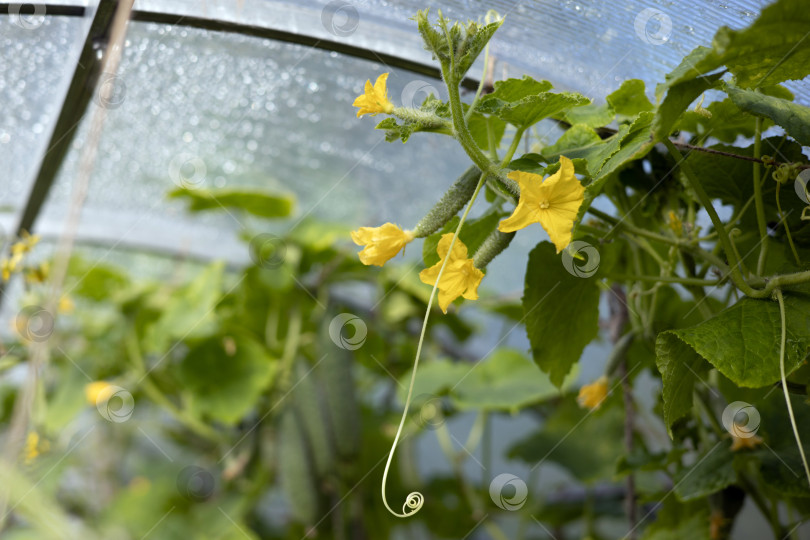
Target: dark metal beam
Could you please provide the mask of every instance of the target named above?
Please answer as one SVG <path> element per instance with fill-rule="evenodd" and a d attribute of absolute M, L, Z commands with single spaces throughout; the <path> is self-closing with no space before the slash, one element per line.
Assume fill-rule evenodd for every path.
<path fill-rule="evenodd" d="M 132 15 L 133 20 L 144 22 L 150 22 L 197 28 L 211 31 L 233 33 L 297 44 L 324 50 L 337 52 L 345 55 L 382 63 L 390 66 L 405 69 L 423 75 L 440 79 L 442 74 L 437 66 L 414 61 L 402 57 L 375 51 L 336 41 L 260 26 L 225 21 L 197 16 L 181 15 L 153 11 L 135 10 Z M 462 82 L 462 86 L 471 90 L 476 90 L 478 86 L 478 80 L 468 77 Z"/>
<path fill-rule="evenodd" d="M 76 130 L 88 106 L 100 75 L 97 51 L 100 43 L 105 42 L 116 3 L 116 0 L 101 0 L 85 40 L 80 56 L 58 117 L 24 207 L 14 232 L 18 236 L 24 231 L 31 231 L 35 220 L 47 196 L 75 135 Z M 52 14 L 55 7 L 47 6 L 45 11 Z"/>
<path fill-rule="evenodd" d="M 132 20 L 190 27 L 220 32 L 235 33 L 307 46 L 324 50 L 337 52 L 345 55 L 383 63 L 392 66 L 435 78 L 441 78 L 440 70 L 434 65 L 417 62 L 402 57 L 375 51 L 332 40 L 254 25 L 224 21 L 199 16 L 174 14 L 167 12 L 140 10 L 132 11 Z M 84 16 L 85 8 L 81 6 L 63 6 L 45 4 L 45 12 L 50 15 Z M 477 90 L 478 80 L 468 77 L 462 82 L 462 86 L 471 90 Z M 8 11 L 8 7 L 21 4 L 0 2 L 0 12 Z"/>

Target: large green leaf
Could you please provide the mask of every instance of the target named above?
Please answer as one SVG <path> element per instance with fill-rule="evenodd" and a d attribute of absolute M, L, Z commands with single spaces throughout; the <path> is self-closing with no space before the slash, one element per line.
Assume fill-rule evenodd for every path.
<path fill-rule="evenodd" d="M 746 112 L 762 117 L 769 118 L 776 124 L 784 128 L 786 132 L 803 146 L 810 146 L 810 108 L 792 102 L 788 100 L 766 95 L 762 93 L 746 90 L 730 85 L 725 85 L 724 89 L 729 95 L 734 104 Z"/>
<path fill-rule="evenodd" d="M 270 357 L 262 345 L 248 337 L 240 336 L 218 336 L 207 339 L 193 346 L 178 365 L 176 374 L 185 392 L 190 408 L 199 414 L 227 423 L 235 423 L 249 411 L 272 378 L 276 366 L 274 358 Z"/>
<path fill-rule="evenodd" d="M 591 177 L 596 177 L 605 162 L 620 149 L 622 140 L 631 128 L 627 125 L 622 125 L 617 133 L 603 141 L 589 126 L 574 126 L 565 132 L 555 144 L 543 150 L 543 157 L 549 162 L 556 162 L 561 154 L 571 159 L 580 158 L 587 160 L 588 170 Z"/>
<path fill-rule="evenodd" d="M 595 128 L 605 126 L 611 123 L 615 117 L 615 112 L 611 105 L 607 104 L 590 104 L 572 108 L 565 113 L 564 118 L 569 124 L 583 124 Z"/>
<path fill-rule="evenodd" d="M 494 91 L 484 97 L 487 99 L 495 99 L 499 101 L 510 103 L 519 101 L 527 97 L 547 92 L 554 87 L 549 81 L 544 80 L 538 81 L 525 74 L 521 79 L 512 78 L 494 82 Z"/>
<path fill-rule="evenodd" d="M 209 332 L 214 321 L 214 309 L 222 294 L 222 285 L 224 269 L 224 263 L 218 262 L 208 266 L 190 282 L 180 289 L 173 292 L 163 307 L 161 315 L 149 329 L 147 335 L 147 345 L 146 350 L 150 352 L 159 351 L 166 347 L 168 340 L 180 340 L 197 337 L 204 335 Z"/>
<path fill-rule="evenodd" d="M 70 260 L 68 270 L 70 278 L 75 278 L 78 282 L 71 288 L 72 292 L 80 296 L 97 301 L 107 300 L 109 293 L 122 290 L 129 282 L 127 276 L 114 267 L 97 262 L 91 263 L 78 256 L 73 255 Z"/>
<path fill-rule="evenodd" d="M 183 198 L 190 202 L 189 211 L 194 212 L 209 210 L 218 210 L 230 208 L 241 210 L 260 217 L 269 218 L 280 218 L 289 216 L 292 211 L 294 200 L 293 196 L 284 194 L 273 194 L 258 190 L 238 189 L 223 189 L 211 190 L 200 188 L 188 188 L 182 187 L 169 193 L 169 198 Z"/>
<path fill-rule="evenodd" d="M 551 383 L 547 375 L 541 372 L 536 365 L 518 351 L 498 348 L 486 360 L 475 366 L 465 366 L 466 370 L 464 377 L 455 382 L 452 391 L 455 405 L 462 409 L 515 410 L 548 398 L 559 396 L 561 391 Z"/>
<path fill-rule="evenodd" d="M 624 81 L 618 89 L 607 96 L 606 101 L 620 117 L 633 117 L 642 112 L 650 111 L 654 109 L 645 92 L 645 85 L 643 81 L 639 79 L 630 79 Z"/>
<path fill-rule="evenodd" d="M 720 73 L 683 81 L 670 86 L 664 99 L 657 107 L 652 123 L 652 128 L 655 141 L 660 141 L 669 136 L 678 120 L 692 102 L 699 96 L 706 91 L 713 88 L 717 85 L 721 75 Z"/>
<path fill-rule="evenodd" d="M 657 513 L 654 522 L 645 528 L 641 540 L 710 540 L 710 527 L 709 508 L 705 501 L 697 501 L 685 504 L 678 502 L 676 498 L 671 497 L 663 499 L 663 505 Z"/>
<path fill-rule="evenodd" d="M 540 242 L 530 254 L 526 273 L 524 295 L 522 301 L 525 314 L 525 322 L 534 360 L 556 386 L 561 386 L 565 377 L 579 358 L 584 348 L 598 334 L 598 318 L 599 290 L 596 277 L 576 277 L 566 270 L 561 259 L 550 242 Z"/>
<path fill-rule="evenodd" d="M 455 407 L 459 409 L 471 409 L 515 411 L 521 408 L 549 398 L 560 396 L 560 390 L 524 355 L 518 351 L 510 349 L 496 349 L 488 358 L 477 364 L 463 363 L 455 363 L 442 359 L 425 364 L 417 373 L 413 392 L 414 396 L 449 394 Z M 401 379 L 399 398 L 404 402 L 410 374 Z M 570 383 L 572 378 L 568 377 L 565 384 Z"/>
<path fill-rule="evenodd" d="M 676 496 L 682 501 L 686 501 L 701 498 L 716 492 L 736 482 L 736 474 L 733 464 L 733 456 L 730 450 L 730 444 L 726 441 L 720 441 L 706 453 L 698 458 L 694 465 L 681 470 L 674 479 Z"/>
<path fill-rule="evenodd" d="M 691 347 L 671 332 L 665 332 L 658 335 L 656 342 L 656 363 L 662 378 L 663 417 L 668 430 L 672 436 L 671 426 L 677 420 L 685 416 L 692 410 L 694 385 L 706 379 L 709 366 Z"/>
<path fill-rule="evenodd" d="M 588 188 L 591 194 L 596 194 L 596 190 L 601 186 L 600 180 L 606 179 L 611 174 L 627 163 L 645 156 L 651 150 L 651 124 L 653 117 L 653 112 L 642 112 L 630 125 L 620 142 L 618 150 L 611 155 L 603 164 L 593 182 Z"/>
<path fill-rule="evenodd" d="M 591 101 L 579 94 L 573 93 L 553 93 L 546 91 L 552 86 L 545 81 L 536 81 L 528 77 L 521 79 L 511 79 L 495 84 L 495 90 L 480 100 L 477 110 L 486 114 L 492 114 L 504 121 L 520 127 L 526 128 L 547 117 L 558 117 L 573 107 L 587 104 Z"/>
<path fill-rule="evenodd" d="M 556 463 L 564 467 L 582 482 L 592 482 L 612 478 L 617 463 L 624 450 L 621 434 L 623 427 L 623 414 L 620 408 L 606 403 L 596 412 L 580 408 L 571 395 L 556 406 L 541 430 L 516 443 L 509 451 L 508 456 L 536 465 L 546 462 Z"/>
<path fill-rule="evenodd" d="M 724 142 L 733 143 L 740 135 L 751 138 L 755 133 L 755 117 L 743 111 L 729 99 L 710 103 L 706 109 L 710 113 L 708 117 L 691 110 L 685 112 L 674 128 L 684 130 L 697 135 L 710 136 Z M 767 128 L 772 124 L 766 120 L 762 127 Z"/>
<path fill-rule="evenodd" d="M 779 352 L 780 348 L 781 320 L 778 306 L 775 301 L 744 298 L 737 303 L 710 319 L 696 326 L 665 332 L 659 336 L 659 342 L 669 343 L 670 351 L 662 350 L 665 358 L 669 357 L 668 364 L 676 359 L 671 358 L 673 338 L 686 344 L 715 367 L 738 386 L 755 388 L 773 384 L 780 380 Z M 787 335 L 785 366 L 788 375 L 805 361 L 810 350 L 810 300 L 802 295 L 785 295 Z"/>
<path fill-rule="evenodd" d="M 627 163 L 645 156 L 652 147 L 650 129 L 653 116 L 653 112 L 642 112 L 629 124 L 623 122 L 617 133 L 606 139 L 601 139 L 596 132 L 586 125 L 575 125 L 565 132 L 555 144 L 543 149 L 543 157 L 550 162 L 556 161 L 561 154 L 571 159 L 581 158 L 587 160 L 589 176 L 594 180 L 588 185 L 588 191 L 595 195 L 609 175 Z"/>
<path fill-rule="evenodd" d="M 659 84 L 656 88 L 656 97 L 659 101 L 666 91 L 671 87 L 696 78 L 712 71 L 720 67 L 722 63 L 717 53 L 711 48 L 699 46 L 688 54 L 674 70 L 665 76 L 665 83 Z"/>
<path fill-rule="evenodd" d="M 810 74 L 810 47 L 807 42 L 810 32 L 810 11 L 805 0 L 779 0 L 765 8 L 750 27 L 737 31 L 722 27 L 714 37 L 713 45 L 717 55 L 735 76 L 739 85 L 748 88 L 774 84 L 787 80 L 799 80 Z"/>

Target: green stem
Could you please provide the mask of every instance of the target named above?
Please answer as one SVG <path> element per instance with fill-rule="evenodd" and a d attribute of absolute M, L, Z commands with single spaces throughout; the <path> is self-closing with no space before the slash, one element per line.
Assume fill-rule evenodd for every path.
<path fill-rule="evenodd" d="M 292 367 L 296 356 L 300 341 L 302 324 L 301 310 L 299 305 L 295 303 L 290 312 L 290 317 L 284 347 L 280 361 L 280 374 L 278 378 L 280 390 L 284 394 L 290 386 L 292 371 Z"/>
<path fill-rule="evenodd" d="M 483 172 L 496 175 L 498 172 L 491 161 L 485 156 L 474 140 L 465 121 L 458 88 L 454 81 L 448 78 L 450 74 L 445 74 L 449 96 L 453 126 L 456 137 L 462 147 L 478 168 Z"/>
<path fill-rule="evenodd" d="M 615 281 L 638 281 L 656 283 L 660 282 L 667 283 L 677 283 L 687 285 L 714 286 L 722 282 L 718 280 L 712 280 L 675 276 L 663 276 L 641 275 L 613 274 L 607 274 L 605 277 Z"/>
<path fill-rule="evenodd" d="M 792 238 L 792 237 L 787 220 L 787 216 L 783 214 L 781 207 L 780 200 L 780 191 L 781 183 L 777 182 L 775 195 L 777 208 L 779 216 L 784 225 L 785 230 L 786 234 L 789 244 L 797 265 L 801 266 L 801 262 Z"/>
<path fill-rule="evenodd" d="M 695 390 L 695 395 L 697 403 L 700 405 L 706 415 L 713 430 L 718 437 L 721 437 L 726 434 L 726 430 L 721 425 L 712 409 L 711 405 L 705 392 Z"/>
<path fill-rule="evenodd" d="M 176 405 L 164 395 L 149 377 L 149 373 L 146 371 L 134 329 L 128 329 L 126 337 L 125 346 L 129 356 L 134 365 L 135 371 L 140 377 L 139 384 L 149 399 L 166 410 L 182 424 L 196 434 L 214 443 L 220 443 L 220 438 L 216 431 Z"/>
<path fill-rule="evenodd" d="M 390 470 L 391 463 L 405 423 L 412 398 L 415 381 L 427 326 L 431 310 L 438 286 L 444 271 L 450 258 L 448 255 L 443 261 L 429 297 L 417 347 L 414 363 L 405 404 L 399 425 L 386 462 L 381 485 L 381 494 L 384 505 L 389 512 L 396 517 L 405 518 L 410 516 L 419 511 L 425 502 L 422 494 L 418 492 L 412 492 L 406 498 L 402 514 L 395 511 L 388 505 L 386 493 L 387 478 Z M 487 173 L 483 171 L 474 192 L 461 218 L 448 247 L 448 254 L 452 253 L 453 247 L 471 209 L 486 179 Z M 458 94 L 456 89 L 456 98 Z"/>
<path fill-rule="evenodd" d="M 781 290 L 776 289 L 775 294 L 779 304 L 781 323 L 780 358 L 780 371 L 781 379 L 786 405 L 794 435 L 803 463 L 808 483 L 810 483 L 810 471 L 795 419 L 791 401 L 789 396 L 788 387 L 786 376 L 785 363 L 786 333 L 786 317 L 784 299 Z"/>
<path fill-rule="evenodd" d="M 646 238 L 678 247 L 682 247 L 688 244 L 684 241 L 674 238 L 672 238 L 639 228 L 629 223 L 625 220 L 621 220 L 595 208 L 589 207 L 587 212 L 612 225 L 620 227 L 627 231 Z"/>
<path fill-rule="evenodd" d="M 757 275 L 762 277 L 764 270 L 765 260 L 767 256 L 768 248 L 768 236 L 764 210 L 764 203 L 762 195 L 761 174 L 761 163 L 755 162 L 753 168 L 753 183 L 757 222 L 761 243 L 759 256 L 757 266 Z M 754 155 L 753 157 L 759 159 L 761 151 L 761 135 L 762 119 L 757 117 L 755 126 Z"/>
<path fill-rule="evenodd" d="M 484 62 L 483 60 L 484 68 L 474 98 L 465 116 L 465 121 L 468 121 L 474 110 L 478 102 L 487 78 L 487 74 L 489 63 L 489 43 L 486 44 L 484 51 Z"/>
<path fill-rule="evenodd" d="M 516 129 L 516 131 L 506 155 L 501 163 L 501 167 L 505 167 L 512 159 L 518 147 L 523 135 L 525 131 L 525 128 L 521 127 Z"/>
<path fill-rule="evenodd" d="M 749 475 L 741 471 L 738 475 L 738 479 L 741 485 L 754 502 L 764 516 L 768 521 L 774 534 L 774 538 L 780 540 L 784 538 L 784 531 L 779 521 L 778 515 L 771 511 L 767 504 L 766 500 L 760 492 L 756 485 L 749 477 Z"/>
<path fill-rule="evenodd" d="M 688 163 L 670 140 L 664 138 L 663 142 L 678 165 L 684 173 L 702 205 L 706 210 L 714 226 L 718 233 L 718 237 L 729 260 L 729 270 L 732 281 L 744 294 L 751 296 L 756 295 L 756 291 L 744 281 L 732 244 L 724 225 L 717 214 L 707 193 Z"/>

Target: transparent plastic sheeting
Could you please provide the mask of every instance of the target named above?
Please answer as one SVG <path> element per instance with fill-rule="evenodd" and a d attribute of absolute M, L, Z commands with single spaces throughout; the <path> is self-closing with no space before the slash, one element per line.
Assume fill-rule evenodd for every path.
<path fill-rule="evenodd" d="M 28 195 L 31 182 L 60 109 L 66 88 L 75 67 L 69 60 L 82 44 L 87 27 L 86 20 L 80 17 L 41 17 L 23 20 L 5 14 L 0 17 L 0 96 L 4 109 L 0 124 L 0 233 L 7 232 L 12 227 L 20 208 Z"/>
<path fill-rule="evenodd" d="M 561 89 L 578 91 L 596 99 L 602 99 L 627 78 L 642 78 L 650 88 L 657 83 L 695 46 L 710 44 L 715 31 L 722 25 L 738 28 L 749 26 L 769 0 L 546 0 L 536 1 L 514 0 L 301 0 L 286 2 L 277 1 L 189 0 L 136 0 L 135 8 L 151 11 L 168 12 L 266 27 L 348 44 L 429 64 L 430 56 L 424 49 L 412 18 L 419 9 L 431 8 L 435 16 L 439 8 L 451 20 L 481 19 L 489 8 L 505 16 L 505 22 L 492 42 L 493 54 L 510 70 L 548 79 Z M 810 89 L 807 84 L 787 83 L 802 104 L 810 104 Z"/>
<path fill-rule="evenodd" d="M 386 69 L 382 65 L 316 49 L 264 39 L 160 24 L 133 22 L 130 26 L 115 94 L 120 100 L 110 104 L 80 230 L 81 238 L 229 259 L 245 260 L 248 249 L 236 239 L 238 231 L 289 230 L 307 216 L 352 227 L 391 221 L 411 227 L 467 166 L 467 158 L 452 138 L 418 134 L 406 144 L 385 142 L 383 133 L 373 129 L 380 117 L 358 119 L 352 103 L 367 81 Z M 207 188 L 252 187 L 292 193 L 298 198 L 293 218 L 279 223 L 258 222 L 234 210 L 187 215 L 184 201 L 167 198 L 167 192 L 182 186 Z M 56 233 L 62 225 L 88 123 L 85 119 L 52 189 L 36 227 L 42 232 Z M 394 69 L 389 78 L 389 94 L 396 100 L 422 100 L 431 87 L 446 98 L 441 82 Z"/>

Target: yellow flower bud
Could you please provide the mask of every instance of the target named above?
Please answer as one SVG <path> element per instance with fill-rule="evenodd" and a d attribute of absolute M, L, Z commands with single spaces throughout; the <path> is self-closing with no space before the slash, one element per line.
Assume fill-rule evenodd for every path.
<path fill-rule="evenodd" d="M 356 244 L 366 246 L 359 254 L 360 261 L 364 264 L 381 266 L 387 261 L 395 256 L 410 242 L 414 239 L 414 233 L 410 231 L 404 231 L 399 227 L 391 223 L 386 223 L 379 227 L 362 227 L 356 231 L 351 231 L 351 238 Z"/>
<path fill-rule="evenodd" d="M 581 387 L 577 400 L 580 407 L 594 410 L 600 407 L 602 403 L 606 398 L 608 393 L 608 381 L 607 377 L 603 375 L 594 382 L 585 386 Z"/>

